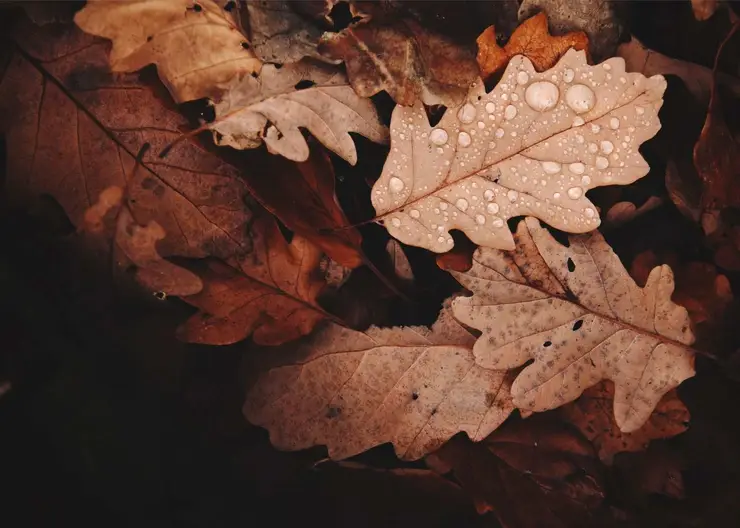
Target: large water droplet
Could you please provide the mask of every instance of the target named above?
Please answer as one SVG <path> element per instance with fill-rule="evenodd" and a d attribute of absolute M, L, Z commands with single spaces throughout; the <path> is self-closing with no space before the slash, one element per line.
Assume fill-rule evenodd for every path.
<path fill-rule="evenodd" d="M 472 123 L 476 115 L 476 111 L 474 105 L 467 103 L 462 106 L 458 112 L 457 116 L 459 120 L 463 123 L 467 124 Z"/>
<path fill-rule="evenodd" d="M 561 169 L 561 164 L 557 162 L 549 161 L 545 161 L 541 163 L 544 172 L 548 174 L 557 174 Z"/>
<path fill-rule="evenodd" d="M 491 214 L 495 214 L 499 211 L 499 207 L 498 204 L 494 203 L 489 203 L 486 208 L 487 212 Z"/>
<path fill-rule="evenodd" d="M 418 210 L 414 209 L 412 209 L 409 213 L 409 214 L 412 218 L 417 219 L 420 217 L 420 213 Z"/>
<path fill-rule="evenodd" d="M 391 224 L 395 227 L 400 227 L 401 223 L 400 219 L 394 217 L 393 219 L 392 217 Z"/>
<path fill-rule="evenodd" d="M 595 94 L 590 88 L 582 84 L 577 84 L 572 86 L 567 90 L 565 98 L 568 106 L 574 111 L 579 114 L 585 113 L 591 110 L 595 104 Z"/>
<path fill-rule="evenodd" d="M 636 106 L 635 109 L 636 113 L 639 115 L 643 115 L 645 111 L 645 109 L 644 108 L 640 106 Z"/>
<path fill-rule="evenodd" d="M 481 214 L 479 214 L 475 216 L 475 221 L 480 225 L 481 225 L 485 224 L 486 220 L 485 216 Z"/>
<path fill-rule="evenodd" d="M 504 115 L 505 119 L 510 120 L 514 118 L 517 114 L 517 110 L 515 106 L 511 105 L 509 105 L 505 108 Z"/>
<path fill-rule="evenodd" d="M 484 193 L 484 197 L 487 201 L 491 201 L 494 197 L 494 195 L 495 195 L 493 191 L 489 189 L 487 189 Z"/>
<path fill-rule="evenodd" d="M 472 140 L 470 135 L 466 132 L 462 131 L 458 133 L 458 144 L 462 147 L 467 147 L 471 144 Z"/>
<path fill-rule="evenodd" d="M 609 163 L 607 158 L 602 156 L 597 156 L 595 160 L 595 164 L 596 168 L 602 170 L 608 167 Z"/>
<path fill-rule="evenodd" d="M 448 134 L 446 130 L 439 128 L 435 128 L 430 134 L 430 138 L 431 142 L 435 144 L 440 146 L 446 144 L 448 140 Z"/>
<path fill-rule="evenodd" d="M 490 114 L 494 113 L 495 111 L 496 106 L 495 105 L 493 102 L 487 102 L 485 106 L 485 110 Z"/>
<path fill-rule="evenodd" d="M 559 98 L 559 91 L 556 85 L 547 81 L 538 81 L 528 86 L 525 92 L 525 101 L 531 108 L 537 111 L 542 112 L 550 110 L 556 106 Z"/>
<path fill-rule="evenodd" d="M 585 212 L 585 214 L 588 218 L 592 218 L 595 216 L 595 212 L 594 209 L 590 208 L 586 208 L 584 212 Z"/>
<path fill-rule="evenodd" d="M 459 198 L 456 202 L 456 207 L 462 211 L 464 211 L 463 212 L 467 210 L 469 204 L 468 203 L 464 198 Z"/>
<path fill-rule="evenodd" d="M 499 228 L 503 227 L 504 223 L 502 219 L 498 218 L 495 218 L 492 223 L 494 227 Z"/>
<path fill-rule="evenodd" d="M 527 83 L 529 79 L 529 75 L 524 71 L 520 71 L 517 75 L 517 83 L 522 85 Z"/>
<path fill-rule="evenodd" d="M 612 117 L 609 122 L 609 124 L 610 128 L 615 130 L 619 128 L 620 124 L 620 122 L 618 118 L 614 117 Z"/>
<path fill-rule="evenodd" d="M 581 197 L 583 193 L 583 189 L 580 187 L 573 187 L 567 190 L 568 197 L 575 200 Z"/>
<path fill-rule="evenodd" d="M 512 202 L 516 201 L 518 197 L 519 196 L 517 191 L 513 190 L 509 190 L 507 193 L 507 195 L 508 199 Z"/>
<path fill-rule="evenodd" d="M 576 116 L 573 120 L 573 126 L 578 127 L 579 127 L 585 124 L 585 120 L 581 117 L 580 116 Z"/>
<path fill-rule="evenodd" d="M 575 76 L 574 70 L 567 68 L 564 72 L 563 76 L 563 80 L 567 83 L 571 83 L 574 78 L 574 74 Z"/>
<path fill-rule="evenodd" d="M 614 147 L 613 143 L 609 141 L 601 141 L 600 146 L 602 152 L 606 154 L 610 154 L 613 151 Z"/>
<path fill-rule="evenodd" d="M 389 188 L 391 192 L 396 193 L 401 192 L 404 188 L 405 186 L 402 180 L 395 176 L 390 178 L 389 183 Z"/>
<path fill-rule="evenodd" d="M 585 167 L 583 163 L 577 162 L 575 163 L 571 163 L 569 166 L 569 171 L 573 173 L 579 175 L 583 174 L 585 170 Z"/>

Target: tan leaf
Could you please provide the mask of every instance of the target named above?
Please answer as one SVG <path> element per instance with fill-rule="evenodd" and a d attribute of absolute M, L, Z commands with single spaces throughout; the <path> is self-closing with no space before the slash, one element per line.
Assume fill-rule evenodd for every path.
<path fill-rule="evenodd" d="M 497 73 L 503 71 L 511 58 L 517 55 L 524 55 L 530 60 L 537 71 L 543 71 L 553 67 L 562 56 L 571 48 L 578 50 L 588 50 L 588 38 L 584 32 L 574 32 L 559 36 L 551 36 L 548 30 L 547 14 L 542 12 L 522 22 L 514 32 L 506 45 L 502 48 L 496 43 L 496 34 L 494 26 L 488 27 L 477 39 L 478 49 L 477 60 L 482 78 L 487 79 Z"/>
<path fill-rule="evenodd" d="M 226 345 L 240 341 L 251 335 L 256 343 L 264 345 L 278 345 L 310 333 L 318 322 L 325 318 L 326 314 L 315 299 L 326 284 L 318 272 L 321 251 L 307 240 L 295 234 L 291 243 L 287 243 L 273 218 L 265 215 L 256 219 L 250 227 L 253 250 L 240 259 L 232 259 L 233 268 L 214 261 L 202 275 L 204 285 L 203 292 L 183 299 L 200 310 L 178 330 L 178 336 L 185 341 L 217 345 Z"/>
<path fill-rule="evenodd" d="M 616 386 L 614 409 L 616 422 L 622 432 L 634 432 L 644 424 L 663 395 L 694 374 L 692 350 L 688 347 L 694 341 L 686 309 L 671 303 L 670 296 L 674 288 L 672 271 L 666 266 L 654 268 L 644 289 L 639 288 L 629 276 L 617 257 L 598 232 L 570 238 L 570 247 L 561 246 L 534 218 L 527 218 L 517 229 L 517 252 L 511 253 L 482 248 L 476 252 L 473 268 L 467 273 L 453 273 L 460 282 L 475 294 L 471 297 L 455 299 L 452 313 L 462 322 L 484 332 L 473 347 L 477 364 L 487 368 L 503 369 L 517 367 L 532 359 L 533 363 L 525 368 L 512 385 L 512 397 L 517 407 L 535 411 L 552 409 L 574 400 L 586 389 L 605 379 L 611 379 Z"/>
<path fill-rule="evenodd" d="M 240 149 L 256 148 L 264 141 L 269 151 L 295 161 L 305 161 L 309 155 L 309 148 L 299 128 L 306 128 L 329 149 L 354 165 L 357 160 L 356 148 L 349 132 L 359 133 L 374 141 L 382 143 L 387 141 L 387 129 L 381 123 L 371 101 L 360 97 L 352 90 L 343 74 L 326 65 L 305 60 L 278 68 L 273 65 L 265 65 L 259 77 L 246 76 L 231 85 L 215 105 L 216 120 L 212 126 L 216 143 Z"/>
<path fill-rule="evenodd" d="M 391 150 L 380 177 L 372 190 L 372 201 L 378 215 L 391 235 L 403 242 L 441 253 L 453 248 L 452 229 L 460 229 L 477 245 L 513 250 L 514 244 L 505 220 L 518 215 L 533 215 L 564 231 L 580 233 L 595 229 L 600 223 L 595 207 L 585 196 L 585 191 L 602 185 L 629 184 L 648 173 L 649 167 L 638 151 L 639 145 L 654 135 L 660 127 L 657 116 L 667 82 L 659 76 L 648 79 L 639 74 L 624 72 L 624 61 L 615 57 L 598 66 L 587 66 L 584 53 L 570 50 L 553 69 L 537 74 L 528 58 L 517 56 L 511 60 L 499 85 L 487 95 L 480 81 L 470 90 L 467 103 L 458 109 L 448 109 L 436 127 L 430 126 L 422 106 L 394 108 L 391 125 Z"/>
<path fill-rule="evenodd" d="M 412 105 L 419 100 L 427 105 L 443 104 L 447 106 L 458 106 L 464 99 L 469 87 L 477 79 L 478 71 L 472 51 L 455 43 L 446 37 L 429 31 L 410 19 L 397 19 L 393 21 L 371 21 L 354 25 L 338 33 L 325 33 L 320 43 L 319 51 L 330 58 L 344 60 L 351 85 L 360 96 L 371 97 L 384 89 L 400 105 Z"/>
<path fill-rule="evenodd" d="M 246 43 L 246 39 L 239 31 L 232 13 L 225 10 L 213 0 L 127 0 L 111 2 L 106 0 L 91 0 L 75 17 L 76 24 L 85 31 L 112 40 L 113 46 L 110 56 L 111 69 L 116 72 L 133 72 L 153 63 L 157 66 L 160 77 L 178 103 L 213 95 L 234 78 L 260 71 L 261 63 Z"/>
<path fill-rule="evenodd" d="M 681 401 L 676 391 L 672 390 L 665 394 L 643 426 L 631 433 L 622 433 L 615 422 L 612 410 L 614 395 L 614 387 L 612 383 L 604 381 L 588 389 L 575 401 L 560 408 L 561 415 L 577 427 L 594 445 L 602 461 L 610 465 L 614 457 L 618 452 L 646 450 L 651 440 L 670 438 L 686 431 L 690 417 L 689 411 Z"/>
<path fill-rule="evenodd" d="M 386 244 L 386 252 L 390 258 L 392 266 L 395 271 L 396 276 L 403 280 L 410 281 L 414 281 L 414 275 L 409 261 L 400 243 L 392 239 Z"/>
<path fill-rule="evenodd" d="M 416 459 L 440 446 L 457 432 L 464 431 L 474 440 L 481 440 L 502 423 L 512 410 L 508 394 L 508 376 L 503 372 L 490 370 L 476 365 L 470 349 L 475 338 L 444 310 L 433 327 L 371 328 L 363 333 L 331 324 L 312 336 L 297 352 L 300 359 L 294 363 L 273 369 L 261 376 L 247 396 L 243 411 L 248 420 L 269 430 L 272 443 L 279 449 L 295 450 L 317 445 L 327 445 L 331 459 L 345 458 L 390 441 L 401 459 Z"/>

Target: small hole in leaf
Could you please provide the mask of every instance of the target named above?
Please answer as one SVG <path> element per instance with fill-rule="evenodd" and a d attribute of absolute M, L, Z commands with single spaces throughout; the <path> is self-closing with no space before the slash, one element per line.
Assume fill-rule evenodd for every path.
<path fill-rule="evenodd" d="M 574 261 L 569 257 L 567 260 L 567 267 L 569 272 L 574 272 L 576 268 Z"/>
<path fill-rule="evenodd" d="M 153 296 L 157 299 L 161 301 L 163 301 L 167 299 L 167 295 L 166 292 L 162 291 L 158 291 L 153 293 Z"/>
<path fill-rule="evenodd" d="M 225 11 L 230 12 L 236 7 L 236 2 L 232 0 L 230 1 L 229 1 L 225 4 L 224 9 Z"/>
<path fill-rule="evenodd" d="M 192 9 L 193 11 L 197 12 L 201 12 L 203 9 L 201 5 L 197 3 L 194 3 Z"/>
<path fill-rule="evenodd" d="M 258 78 L 259 76 L 257 72 L 251 72 L 250 76 L 251 75 L 254 78 Z"/>
<path fill-rule="evenodd" d="M 577 331 L 578 330 L 582 327 L 583 323 L 583 320 L 579 320 L 577 321 L 576 321 L 572 328 L 573 331 Z"/>
<path fill-rule="evenodd" d="M 245 50 L 249 50 L 250 48 L 250 46 L 248 42 L 244 41 L 241 42 L 241 47 Z"/>
<path fill-rule="evenodd" d="M 419 398 L 419 394 L 417 392 L 413 392 L 412 394 L 412 398 L 413 400 L 417 400 Z"/>
<path fill-rule="evenodd" d="M 153 36 L 149 35 L 146 40 L 148 41 L 146 42 L 151 42 L 153 38 Z"/>
<path fill-rule="evenodd" d="M 552 343 L 551 341 L 547 341 L 543 343 L 543 346 L 545 347 L 549 347 L 553 344 Z"/>
<path fill-rule="evenodd" d="M 277 63 L 275 63 L 274 66 L 275 69 L 278 70 L 282 68 L 283 66 L 283 64 Z"/>
<path fill-rule="evenodd" d="M 304 79 L 295 84 L 294 88 L 297 90 L 302 90 L 307 89 L 313 87 L 316 83 L 310 80 Z"/>

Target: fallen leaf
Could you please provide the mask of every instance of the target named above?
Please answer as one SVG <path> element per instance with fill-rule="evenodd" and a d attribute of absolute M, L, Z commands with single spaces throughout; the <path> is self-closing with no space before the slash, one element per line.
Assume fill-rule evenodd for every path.
<path fill-rule="evenodd" d="M 611 2 L 593 1 L 581 1 L 575 2 L 559 0 L 522 0 L 519 10 L 519 21 L 530 18 L 533 14 L 541 11 L 547 13 L 551 29 L 556 35 L 565 34 L 575 31 L 584 31 L 588 37 L 590 53 L 597 62 L 614 55 L 622 29 L 619 16 L 615 13 L 615 7 Z"/>
<path fill-rule="evenodd" d="M 252 217 L 246 190 L 237 170 L 190 142 L 180 142 L 165 161 L 157 157 L 156 152 L 180 134 L 180 128 L 188 124 L 181 115 L 173 111 L 136 75 L 112 75 L 109 70 L 105 41 L 85 35 L 73 26 L 62 28 L 41 28 L 21 24 L 13 35 L 20 50 L 11 59 L 0 84 L 0 127 L 5 133 L 8 156 L 6 190 L 9 198 L 22 205 L 36 196 L 50 194 L 61 204 L 73 224 L 79 228 L 84 225 L 86 211 L 96 204 L 100 194 L 111 187 L 124 188 L 135 164 L 136 154 L 146 142 L 152 146 L 144 156 L 127 189 L 130 209 L 138 224 L 147 225 L 153 220 L 167 233 L 156 245 L 162 257 L 177 256 L 200 258 L 210 256 L 225 259 L 251 249 L 244 228 Z"/>
<path fill-rule="evenodd" d="M 474 440 L 481 440 L 502 423 L 512 410 L 508 394 L 508 376 L 503 372 L 481 368 L 475 363 L 470 349 L 475 337 L 453 319 L 445 308 L 433 327 L 370 328 L 363 333 L 331 324 L 314 335 L 296 351 L 297 361 L 271 370 L 262 376 L 248 394 L 243 411 L 248 420 L 269 430 L 271 442 L 279 449 L 296 450 L 316 445 L 326 445 L 331 459 L 346 458 L 386 442 L 391 442 L 400 458 L 408 460 L 417 459 L 440 446 L 457 432 L 464 431 Z"/>
<path fill-rule="evenodd" d="M 216 345 L 228 345 L 245 339 L 251 335 L 255 343 L 262 345 L 279 345 L 310 333 L 316 324 L 327 316 L 316 300 L 325 285 L 318 272 L 321 251 L 297 234 L 288 245 L 273 218 L 265 215 L 255 219 L 250 228 L 252 251 L 237 259 L 231 259 L 232 267 L 214 261 L 201 276 L 204 286 L 202 292 L 182 299 L 200 310 L 178 329 L 178 338 L 188 342 Z"/>
<path fill-rule="evenodd" d="M 456 232 L 452 234 L 455 241 L 453 248 L 448 252 L 436 256 L 437 265 L 442 269 L 450 271 L 455 271 L 462 272 L 467 271 L 472 267 L 473 261 L 473 255 L 478 246 L 472 243 L 468 238 L 463 235 L 456 236 Z"/>
<path fill-rule="evenodd" d="M 232 83 L 214 106 L 216 118 L 210 127 L 214 132 L 214 139 L 217 144 L 242 149 L 256 148 L 264 142 L 269 151 L 295 161 L 306 161 L 309 155 L 309 148 L 299 128 L 306 128 L 324 145 L 353 165 L 357 162 L 357 152 L 349 132 L 359 133 L 376 142 L 387 142 L 387 130 L 381 123 L 372 102 L 355 94 L 343 74 L 324 64 L 304 60 L 278 68 L 274 65 L 265 65 L 259 77 L 246 76 Z"/>
<path fill-rule="evenodd" d="M 674 75 L 680 78 L 697 101 L 704 105 L 709 104 L 712 82 L 712 70 L 701 65 L 669 57 L 647 47 L 634 37 L 627 43 L 621 44 L 617 50 L 617 55 L 625 60 L 627 71 L 639 72 L 646 76 L 659 75 Z M 740 79 L 723 73 L 718 73 L 718 81 L 736 96 L 740 96 Z"/>
<path fill-rule="evenodd" d="M 623 225 L 646 213 L 655 209 L 664 203 L 662 198 L 654 196 L 650 196 L 639 208 L 633 203 L 629 202 L 619 202 L 613 205 L 607 212 L 605 218 L 605 225 L 612 227 L 618 227 Z"/>
<path fill-rule="evenodd" d="M 373 187 L 372 200 L 378 217 L 391 235 L 406 244 L 418 246 L 443 254 L 454 246 L 448 231 L 459 228 L 477 245 L 511 250 L 515 246 L 505 220 L 517 215 L 538 216 L 554 227 L 571 232 L 586 232 L 596 228 L 600 221 L 594 205 L 585 197 L 585 191 L 602 185 L 629 184 L 648 173 L 649 168 L 637 147 L 659 130 L 657 114 L 667 82 L 660 76 L 647 79 L 638 73 L 626 74 L 622 59 L 611 59 L 598 66 L 587 66 L 584 52 L 569 51 L 553 69 L 537 74 L 528 58 L 517 56 L 511 60 L 499 85 L 487 95 L 481 81 L 472 87 L 465 106 L 447 110 L 438 124 L 432 128 L 420 103 L 411 108 L 395 106 L 391 123 L 391 150 L 380 177 Z M 589 86 L 579 82 L 587 78 Z"/>
<path fill-rule="evenodd" d="M 356 268 L 363 263 L 362 238 L 357 228 L 349 228 L 350 223 L 340 207 L 335 196 L 335 174 L 330 158 L 320 146 L 313 143 L 308 158 L 305 162 L 295 163 L 280 157 L 258 154 L 243 161 L 251 168 L 243 176 L 243 180 L 251 195 L 263 206 L 280 220 L 288 229 L 312 242 L 335 261 L 348 268 Z"/>
<path fill-rule="evenodd" d="M 477 250 L 471 272 L 452 274 L 475 295 L 453 301 L 453 314 L 461 322 L 483 332 L 474 347 L 476 362 L 483 367 L 497 369 L 515 368 L 530 360 L 535 360 L 519 374 L 512 386 L 512 397 L 516 406 L 525 410 L 545 411 L 575 400 L 584 390 L 604 379 L 613 380 L 616 388 L 614 411 L 616 422 L 622 432 L 634 432 L 644 424 L 663 395 L 694 374 L 692 350 L 688 347 L 694 340 L 687 311 L 669 301 L 674 286 L 671 268 L 663 266 L 653 269 L 645 288 L 640 289 L 629 276 L 617 257 L 598 232 L 580 236 L 571 236 L 569 247 L 561 246 L 534 218 L 527 218 L 517 229 L 517 251 L 511 253 L 485 248 Z"/>
<path fill-rule="evenodd" d="M 370 97 L 385 89 L 397 104 L 411 106 L 418 100 L 428 105 L 442 104 L 448 106 L 457 106 L 464 100 L 470 86 L 476 79 L 478 72 L 472 50 L 457 44 L 446 37 L 426 30 L 413 20 L 400 18 L 392 21 L 368 21 L 351 26 L 338 33 L 325 33 L 320 42 L 319 51 L 330 58 L 344 61 L 352 87 L 361 97 Z"/>
<path fill-rule="evenodd" d="M 397 277 L 405 281 L 414 281 L 414 275 L 409 261 L 400 243 L 399 244 L 396 240 L 390 239 L 386 245 L 386 252 L 389 257 L 394 270 Z"/>
<path fill-rule="evenodd" d="M 294 10 L 294 4 L 303 4 L 307 2 L 291 2 L 284 0 L 261 0 L 246 2 L 250 40 L 255 53 L 259 59 L 265 62 L 283 64 L 296 62 L 305 57 L 310 57 L 321 60 L 326 60 L 316 49 L 319 40 L 323 32 Z M 329 2 L 322 2 L 322 7 L 329 7 Z"/>
<path fill-rule="evenodd" d="M 719 6 L 719 0 L 691 0 L 692 10 L 696 19 L 700 21 L 704 21 L 710 18 L 715 12 Z"/>
<path fill-rule="evenodd" d="M 740 185 L 737 185 L 737 177 L 740 172 L 740 142 L 734 137 L 725 120 L 722 110 L 722 105 L 715 80 L 712 85 L 712 89 L 708 112 L 701 134 L 694 148 L 694 163 L 698 173 L 704 183 L 704 191 L 702 195 L 702 206 L 705 210 L 710 209 L 722 209 L 726 207 L 740 207 Z M 740 26 L 739 22 L 734 25 L 717 52 L 717 57 L 715 61 L 715 73 L 721 52 Z"/>
<path fill-rule="evenodd" d="M 630 452 L 646 450 L 652 440 L 670 438 L 687 431 L 690 416 L 689 412 L 674 389 L 664 395 L 644 425 L 632 433 L 623 433 L 616 424 L 612 410 L 614 395 L 614 387 L 612 383 L 604 381 L 585 390 L 578 399 L 560 408 L 559 412 L 564 418 L 578 428 L 584 436 L 593 443 L 601 460 L 607 464 L 611 464 L 616 453 L 628 451 Z"/>
<path fill-rule="evenodd" d="M 584 32 L 574 32 L 561 36 L 553 36 L 549 34 L 546 14 L 542 12 L 528 19 L 518 26 L 507 43 L 502 49 L 497 43 L 494 25 L 489 27 L 477 38 L 478 49 L 477 60 L 482 78 L 486 79 L 504 70 L 510 59 L 517 55 L 525 55 L 531 62 L 536 71 L 543 71 L 553 67 L 564 54 L 571 48 L 588 51 L 588 38 Z"/>
<path fill-rule="evenodd" d="M 657 494 L 679 500 L 685 499 L 685 490 L 682 472 L 684 464 L 679 454 L 671 450 L 664 445 L 652 446 L 647 452 L 635 453 L 618 458 L 615 462 L 626 491 L 631 495 L 630 499 L 647 503 L 648 495 Z"/>
<path fill-rule="evenodd" d="M 692 163 L 683 160 L 675 161 L 669 158 L 666 167 L 665 183 L 670 199 L 682 214 L 695 222 L 699 222 L 701 215 L 701 206 L 700 202 L 702 187 L 702 183 Z"/>
<path fill-rule="evenodd" d="M 461 437 L 456 437 L 426 459 L 439 461 L 450 467 L 454 476 L 475 500 L 479 513 L 492 510 L 504 526 L 520 528 L 595 526 L 591 513 L 599 508 L 605 494 L 597 460 L 592 447 L 576 430 L 540 415 L 526 420 L 507 423 L 477 445 Z"/>
<path fill-rule="evenodd" d="M 113 44 L 109 63 L 114 72 L 134 72 L 150 64 L 156 64 L 161 79 L 168 87 L 177 103 L 214 95 L 234 78 L 260 72 L 261 64 L 238 29 L 234 16 L 213 0 L 127 0 L 112 2 L 105 0 L 91 0 L 75 17 L 75 22 L 85 32 L 111 40 Z"/>

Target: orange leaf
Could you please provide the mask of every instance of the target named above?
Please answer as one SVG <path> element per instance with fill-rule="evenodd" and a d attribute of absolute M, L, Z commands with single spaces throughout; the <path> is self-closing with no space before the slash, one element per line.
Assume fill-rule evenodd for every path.
<path fill-rule="evenodd" d="M 478 50 L 477 59 L 482 77 L 486 79 L 503 70 L 512 56 L 523 54 L 532 61 L 534 68 L 538 71 L 543 71 L 552 67 L 565 53 L 571 47 L 577 50 L 585 50 L 588 56 L 588 36 L 583 32 L 572 32 L 562 36 L 552 36 L 548 31 L 547 16 L 543 13 L 539 13 L 523 22 L 514 32 L 506 45 L 502 48 L 496 42 L 496 36 L 494 26 L 490 26 L 477 38 Z"/>

